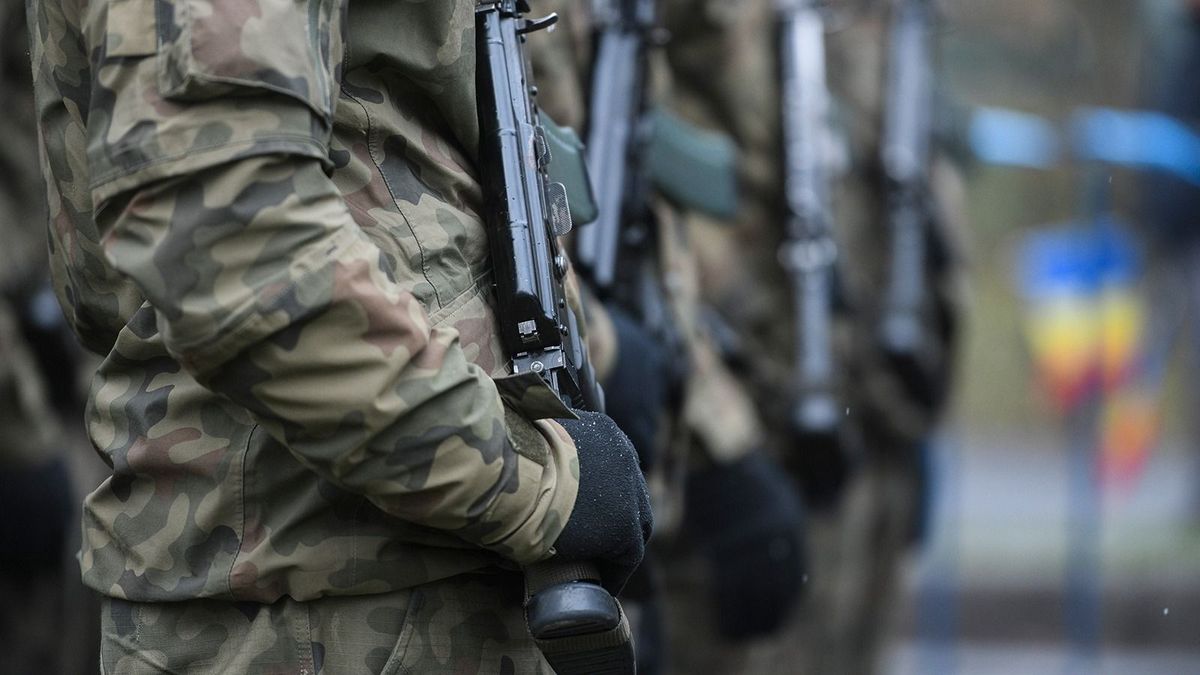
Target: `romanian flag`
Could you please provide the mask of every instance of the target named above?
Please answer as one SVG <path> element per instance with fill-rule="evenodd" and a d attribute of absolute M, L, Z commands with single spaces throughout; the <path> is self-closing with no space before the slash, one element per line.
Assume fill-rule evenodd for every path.
<path fill-rule="evenodd" d="M 1146 306 L 1138 290 L 1138 257 L 1131 238 L 1116 221 L 1107 220 L 1083 226 L 1072 225 L 1039 231 L 1025 237 L 1019 252 L 1019 285 L 1026 305 L 1025 330 L 1038 383 L 1062 416 L 1094 401 L 1098 406 L 1099 473 L 1108 481 L 1130 483 L 1139 475 L 1147 457 L 1159 440 L 1161 425 L 1158 387 L 1146 373 Z"/>

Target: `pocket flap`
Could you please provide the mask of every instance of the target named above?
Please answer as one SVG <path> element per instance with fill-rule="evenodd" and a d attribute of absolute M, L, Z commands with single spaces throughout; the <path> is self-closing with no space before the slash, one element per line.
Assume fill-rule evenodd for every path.
<path fill-rule="evenodd" d="M 196 100 L 268 90 L 300 100 L 326 119 L 331 119 L 334 104 L 333 69 L 340 58 L 341 28 L 334 0 L 258 0 L 238 4 L 236 9 L 218 0 L 178 0 L 170 5 L 169 26 L 164 27 L 165 40 L 160 73 L 160 88 L 165 99 Z"/>

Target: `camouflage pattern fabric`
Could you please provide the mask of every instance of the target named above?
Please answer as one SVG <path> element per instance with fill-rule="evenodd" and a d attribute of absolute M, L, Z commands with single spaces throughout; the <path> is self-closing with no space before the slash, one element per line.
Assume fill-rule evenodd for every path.
<path fill-rule="evenodd" d="M 490 307 L 488 249 L 479 211 L 472 2 L 264 0 L 235 4 L 198 0 L 104 0 L 86 5 L 54 0 L 31 5 L 32 54 L 50 209 L 52 266 L 58 297 L 84 345 L 105 358 L 94 379 L 87 423 L 92 441 L 113 472 L 86 500 L 81 561 L 85 583 L 111 597 L 145 604 L 209 598 L 269 603 L 344 595 L 385 594 L 480 569 L 546 559 L 574 504 L 579 471 L 573 443 L 544 410 L 518 410 L 502 401 L 546 400 L 534 393 L 501 397 L 492 378 L 506 374 Z"/>
<path fill-rule="evenodd" d="M 920 451 L 944 411 L 939 407 L 931 408 L 910 400 L 880 354 L 875 343 L 889 252 L 880 245 L 884 196 L 878 158 L 885 76 L 889 4 L 877 1 L 842 30 L 827 36 L 832 93 L 843 102 L 839 121 L 849 138 L 851 172 L 840 182 L 834 208 L 841 228 L 839 245 L 850 263 L 844 267 L 844 278 L 854 305 L 849 363 L 854 383 L 849 404 L 860 410 L 856 426 L 867 455 L 857 480 L 850 486 L 838 512 L 830 516 L 830 547 L 815 561 L 811 614 L 826 621 L 809 620 L 804 658 L 814 672 L 841 674 L 876 672 L 893 620 L 895 599 L 900 589 L 900 572 L 910 550 L 923 491 L 928 489 L 920 470 Z M 955 323 L 964 315 L 965 229 L 962 179 L 957 167 L 943 154 L 935 154 L 931 177 L 935 226 L 950 252 L 949 266 L 939 272 L 930 269 L 926 280 L 938 311 Z M 942 335 L 941 351 L 950 369 L 955 353 L 954 331 Z M 788 660 L 780 656 L 774 666 Z"/>
<path fill-rule="evenodd" d="M 552 673 L 535 648 L 531 650 L 520 606 L 523 580 L 515 574 L 464 575 L 408 589 L 364 597 L 328 597 L 301 603 L 286 597 L 268 605 L 201 600 L 182 603 L 144 603 L 108 599 L 103 610 L 104 643 L 101 660 L 103 675 L 129 675 L 157 673 L 283 673 L 306 675 L 353 673 L 374 674 L 420 673 L 429 675 L 471 673 L 503 675 Z"/>

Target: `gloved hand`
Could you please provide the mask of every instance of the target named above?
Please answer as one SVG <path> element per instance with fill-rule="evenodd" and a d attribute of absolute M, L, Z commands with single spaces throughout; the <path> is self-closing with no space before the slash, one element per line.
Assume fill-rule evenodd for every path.
<path fill-rule="evenodd" d="M 800 486 L 806 505 L 817 511 L 827 509 L 837 504 L 853 471 L 856 459 L 848 446 L 849 440 L 841 430 L 834 429 L 832 433 L 807 433 L 797 428 L 793 433 L 792 447 L 788 449 L 785 462 L 788 470 L 796 479 Z"/>
<path fill-rule="evenodd" d="M 665 416 L 673 377 L 670 359 L 663 344 L 652 336 L 639 322 L 617 307 L 608 304 L 607 310 L 617 336 L 617 358 L 613 369 L 601 384 L 605 391 L 605 411 L 629 437 L 637 451 L 644 471 L 655 465 L 657 451 L 657 442 L 661 423 Z"/>
<path fill-rule="evenodd" d="M 637 455 L 630 441 L 611 419 L 604 414 L 576 410 L 579 420 L 559 420 L 575 442 L 578 451 L 580 482 L 575 504 L 566 526 L 554 545 L 558 559 L 594 561 L 599 568 L 604 586 L 614 595 L 619 592 L 643 558 L 653 522 L 648 490 L 638 464 Z"/>
<path fill-rule="evenodd" d="M 797 492 L 782 468 L 761 453 L 755 453 L 733 464 L 712 466 L 690 473 L 687 483 L 683 530 L 704 552 L 712 569 L 715 609 L 720 633 L 728 639 L 739 641 L 767 635 L 781 627 L 799 600 L 805 566 L 802 536 L 803 512 Z"/>

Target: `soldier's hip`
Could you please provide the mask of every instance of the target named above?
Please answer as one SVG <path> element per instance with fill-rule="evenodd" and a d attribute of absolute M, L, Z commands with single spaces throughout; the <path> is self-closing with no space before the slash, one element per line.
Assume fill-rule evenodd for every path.
<path fill-rule="evenodd" d="M 295 673 L 305 675 L 349 673 L 551 673 L 527 634 L 522 611 L 523 579 L 516 573 L 462 575 L 398 591 L 373 595 L 333 596 L 302 602 L 286 598 L 270 604 L 199 599 L 173 603 L 146 603 L 107 598 L 102 608 L 101 672 L 107 675 L 128 675 L 146 673 Z"/>

